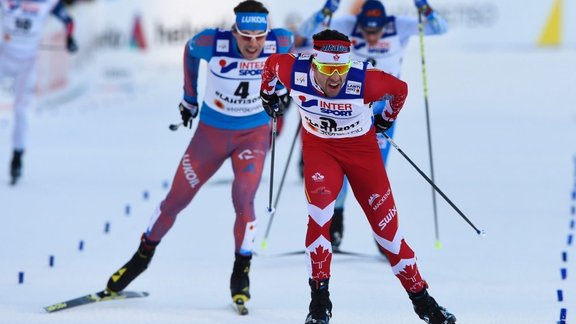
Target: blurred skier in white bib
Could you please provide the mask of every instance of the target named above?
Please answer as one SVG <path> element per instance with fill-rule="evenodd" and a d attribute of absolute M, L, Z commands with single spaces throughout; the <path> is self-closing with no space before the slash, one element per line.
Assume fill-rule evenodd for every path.
<path fill-rule="evenodd" d="M 60 0 L 0 0 L 0 14 L 2 18 L 2 26 L 0 46 L 0 79 L 7 77 L 12 78 L 15 99 L 13 104 L 14 118 L 14 124 L 12 141 L 13 153 L 10 169 L 11 185 L 15 185 L 22 173 L 22 160 L 26 145 L 27 119 L 27 110 L 31 104 L 35 83 L 35 69 L 43 28 L 46 20 L 51 13 L 65 24 L 66 32 L 66 49 L 70 52 L 77 52 L 77 46 L 73 37 L 74 23 Z"/>

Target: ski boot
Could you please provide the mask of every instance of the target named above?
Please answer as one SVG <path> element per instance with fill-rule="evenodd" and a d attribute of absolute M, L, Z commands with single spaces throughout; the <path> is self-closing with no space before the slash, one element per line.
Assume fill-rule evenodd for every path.
<path fill-rule="evenodd" d="M 13 153 L 13 157 L 11 161 L 10 168 L 11 185 L 15 185 L 21 176 L 22 172 L 22 158 L 24 151 L 22 150 L 14 150 Z"/>
<path fill-rule="evenodd" d="M 330 319 L 332 315 L 332 304 L 329 297 L 329 293 L 328 289 L 329 283 L 329 279 L 317 280 L 309 279 L 309 284 L 311 288 L 311 301 L 309 307 L 309 313 L 305 321 L 305 324 L 328 324 Z"/>
<path fill-rule="evenodd" d="M 428 293 L 426 289 L 418 293 L 409 293 L 409 297 L 413 303 L 414 309 L 420 319 L 424 320 L 427 324 L 452 324 L 456 323 L 456 317 L 452 314 L 447 311 L 444 307 L 439 306 L 435 299 L 431 297 Z"/>
<path fill-rule="evenodd" d="M 245 305 L 245 303 L 250 299 L 249 284 L 250 284 L 249 277 L 250 265 L 252 256 L 246 256 L 236 253 L 235 258 L 232 275 L 231 274 L 230 283 L 231 297 L 238 311 L 241 315 L 245 315 L 249 312 Z"/>
<path fill-rule="evenodd" d="M 140 274 L 146 270 L 155 252 L 155 249 L 159 242 L 153 242 L 148 240 L 144 234 L 142 235 L 139 246 L 137 251 L 128 262 L 113 274 L 109 279 L 106 289 L 112 292 L 117 292 L 121 291 Z"/>
<path fill-rule="evenodd" d="M 343 236 L 343 208 L 335 208 L 332 220 L 330 227 L 330 233 L 332 248 L 333 251 L 339 251 L 341 243 Z"/>

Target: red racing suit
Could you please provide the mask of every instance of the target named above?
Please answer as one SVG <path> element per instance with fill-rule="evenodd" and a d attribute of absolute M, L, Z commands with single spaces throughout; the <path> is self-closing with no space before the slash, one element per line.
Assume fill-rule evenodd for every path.
<path fill-rule="evenodd" d="M 310 57 L 306 55 L 274 54 L 267 59 L 263 73 L 262 91 L 272 93 L 275 85 L 279 80 L 289 90 L 294 102 L 299 106 L 303 130 L 303 147 L 305 192 L 308 203 L 308 223 L 306 237 L 306 251 L 307 265 L 310 278 L 317 280 L 329 278 L 332 254 L 329 230 L 333 214 L 335 201 L 343 182 L 344 174 L 348 177 L 351 187 L 369 222 L 377 243 L 383 248 L 391 264 L 393 272 L 408 292 L 420 292 L 426 285 L 418 270 L 415 254 L 406 242 L 398 227 L 398 215 L 387 175 L 372 124 L 371 102 L 386 99 L 388 103 L 381 116 L 393 122 L 403 105 L 408 92 L 406 83 L 382 71 L 368 68 L 366 62 L 353 62 L 339 94 L 331 98 L 326 97 L 314 78 Z"/>

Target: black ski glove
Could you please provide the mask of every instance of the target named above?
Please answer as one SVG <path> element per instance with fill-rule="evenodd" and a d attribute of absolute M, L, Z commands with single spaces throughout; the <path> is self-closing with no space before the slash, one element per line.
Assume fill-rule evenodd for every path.
<path fill-rule="evenodd" d="M 283 108 L 282 110 L 284 111 L 287 110 L 290 104 L 292 99 L 289 94 L 290 93 L 286 93 L 286 94 L 281 95 L 278 97 L 281 104 Z"/>
<path fill-rule="evenodd" d="M 383 118 L 381 114 L 375 114 L 374 117 L 374 124 L 377 132 L 382 133 L 386 132 L 392 125 L 394 123 L 391 121 L 387 121 Z"/>
<path fill-rule="evenodd" d="M 198 114 L 198 105 L 196 104 L 191 104 L 183 100 L 179 105 L 179 108 L 183 124 L 186 127 L 192 128 L 192 121 Z"/>
<path fill-rule="evenodd" d="M 282 115 L 283 113 L 284 108 L 280 104 L 280 100 L 277 94 L 275 93 L 269 95 L 262 91 L 260 93 L 263 106 L 263 107 L 266 112 L 270 117 L 275 118 Z"/>

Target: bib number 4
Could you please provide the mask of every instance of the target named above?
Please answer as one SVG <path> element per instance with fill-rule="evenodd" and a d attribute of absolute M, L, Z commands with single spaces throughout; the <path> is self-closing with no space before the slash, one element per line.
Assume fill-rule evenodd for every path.
<path fill-rule="evenodd" d="M 240 82 L 240 83 L 234 93 L 234 95 L 238 96 L 243 99 L 247 98 L 249 94 L 249 82 L 243 81 L 245 82 Z"/>

